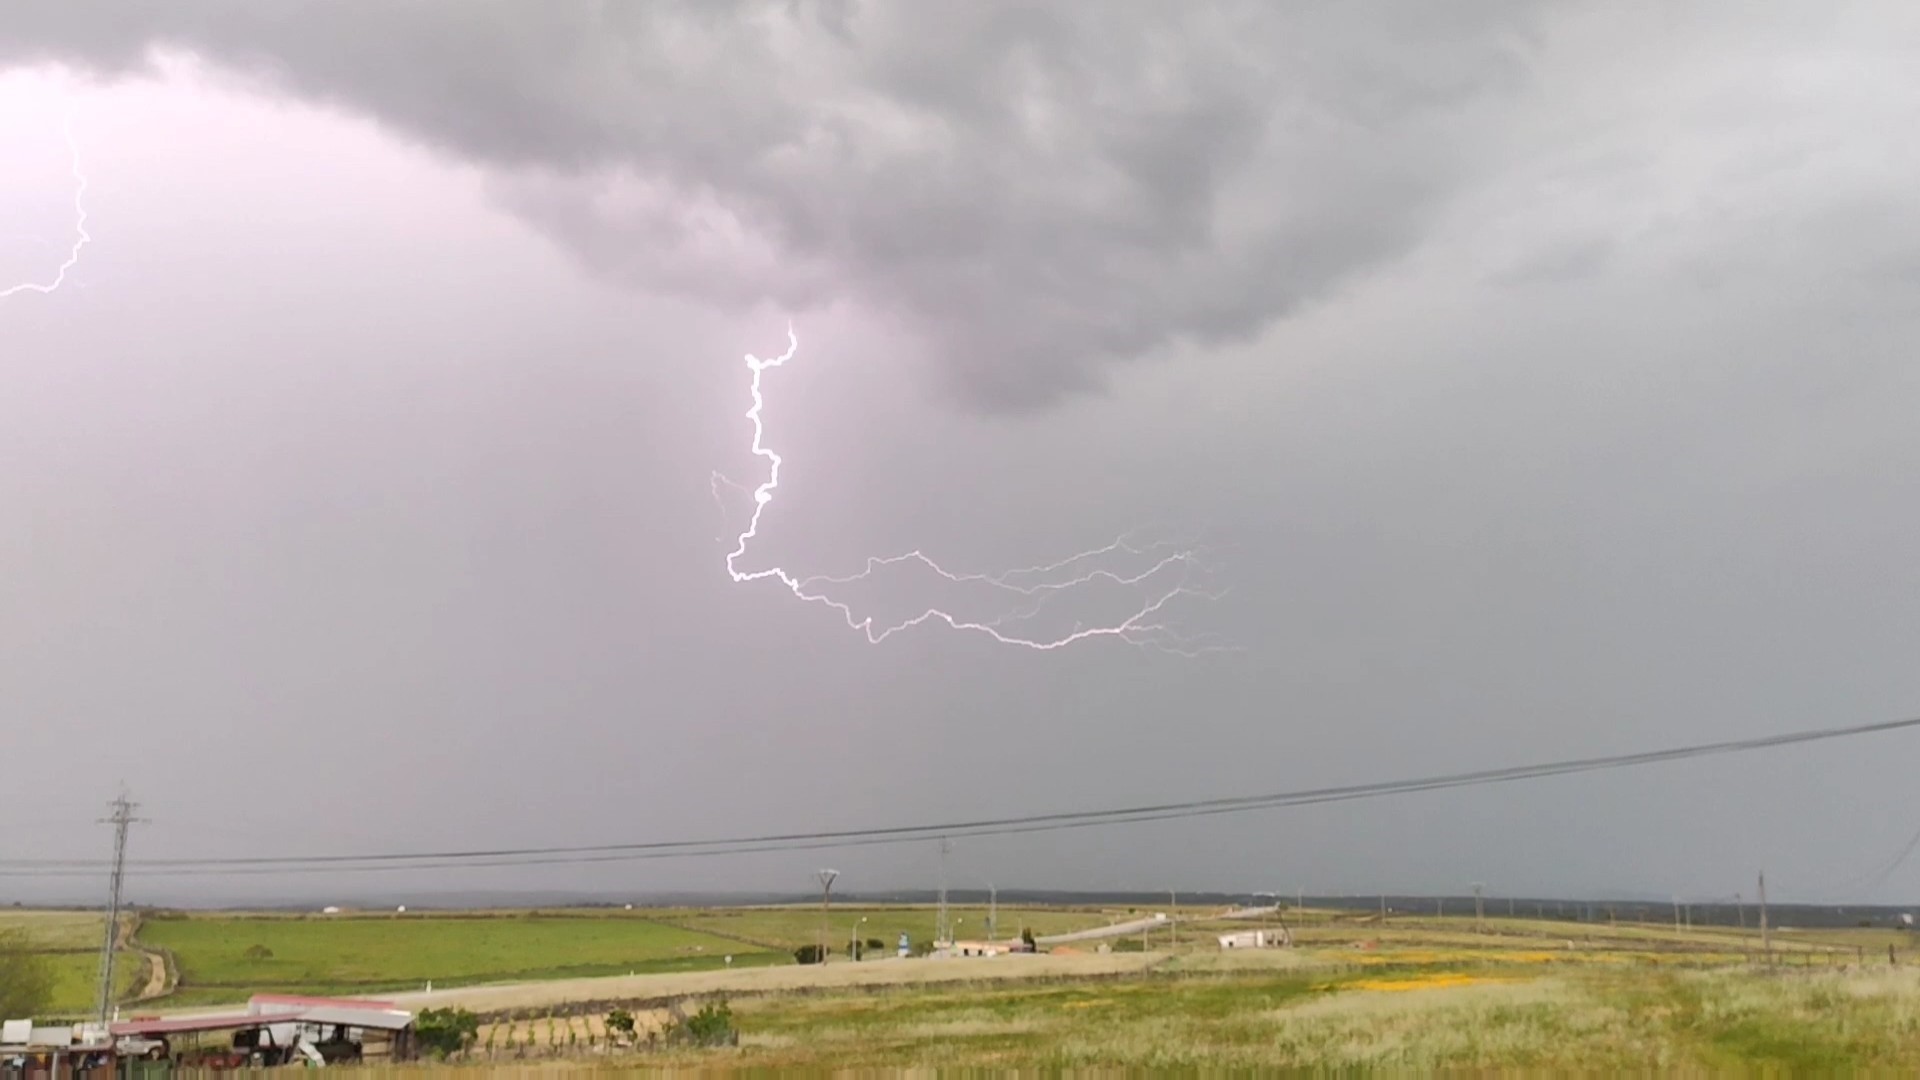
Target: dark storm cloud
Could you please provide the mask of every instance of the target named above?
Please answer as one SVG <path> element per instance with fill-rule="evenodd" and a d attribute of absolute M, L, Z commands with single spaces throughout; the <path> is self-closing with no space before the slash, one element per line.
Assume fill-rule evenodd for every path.
<path fill-rule="evenodd" d="M 187 51 L 287 92 L 362 112 L 451 154 L 488 166 L 496 197 L 611 278 L 736 306 L 767 299 L 792 309 L 845 299 L 903 321 L 941 361 L 949 384 L 974 406 L 1025 409 L 1101 385 L 1103 368 L 1180 342 L 1240 339 L 1413 246 L 1477 161 L 1474 114 L 1526 84 L 1532 15 L 1511 5 L 1021 4 L 459 2 L 262 4 L 237 0 L 137 4 L 39 0 L 11 5 L 0 33 L 0 64 L 48 58 L 118 74 L 144 68 L 159 51 Z"/>

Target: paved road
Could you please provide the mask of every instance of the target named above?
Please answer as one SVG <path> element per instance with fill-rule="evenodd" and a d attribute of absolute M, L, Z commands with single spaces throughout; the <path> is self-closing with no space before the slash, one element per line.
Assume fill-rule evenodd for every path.
<path fill-rule="evenodd" d="M 1127 922 L 1064 934 L 1036 937 L 1036 944 L 1046 946 L 1129 936 L 1146 931 L 1164 928 L 1169 924 L 1165 915 L 1157 915 Z"/>

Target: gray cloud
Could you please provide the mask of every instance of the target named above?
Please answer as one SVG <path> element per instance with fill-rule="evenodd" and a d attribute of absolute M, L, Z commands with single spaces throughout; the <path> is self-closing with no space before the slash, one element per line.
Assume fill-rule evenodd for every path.
<path fill-rule="evenodd" d="M 1488 2 L 1412 12 L 1399 5 L 1122 5 L 789 3 L 254 3 L 220 0 L 135 5 L 36 0 L 12 7 L 0 36 L 0 61 L 48 57 L 117 74 L 144 68 L 159 50 L 188 51 L 281 90 L 367 114 L 441 150 L 489 167 L 496 197 L 609 277 L 733 306 L 768 300 L 791 310 L 845 300 L 903 322 L 940 361 L 949 386 L 976 407 L 1030 408 L 1100 386 L 1107 364 L 1151 355 L 1175 342 L 1241 339 L 1412 247 L 1475 163 L 1475 112 L 1526 84 L 1532 9 Z"/>

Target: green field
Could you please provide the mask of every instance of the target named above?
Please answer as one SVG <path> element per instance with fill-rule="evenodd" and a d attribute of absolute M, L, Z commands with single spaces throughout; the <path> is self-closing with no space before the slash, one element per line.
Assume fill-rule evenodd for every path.
<path fill-rule="evenodd" d="M 764 907 L 754 908 L 665 910 L 652 914 L 660 920 L 688 928 L 758 943 L 785 952 L 818 941 L 824 921 L 819 907 Z M 938 912 L 930 906 L 901 906 L 885 907 L 832 904 L 824 920 L 829 947 L 843 954 L 850 936 L 883 941 L 885 952 L 893 952 L 903 931 L 914 943 L 932 941 Z M 1018 938 L 1023 926 L 1041 936 L 1096 927 L 1130 918 L 1125 912 L 1107 913 L 1092 909 L 1002 907 L 997 910 L 997 936 L 1002 939 Z M 987 907 L 950 907 L 957 938 L 985 939 Z"/>
<path fill-rule="evenodd" d="M 39 953 L 55 975 L 54 997 L 45 1014 L 49 1016 L 78 1017 L 89 1014 L 94 1007 L 98 975 L 98 954 L 104 923 L 100 914 L 15 910 L 0 910 L 0 935 L 20 934 L 32 952 Z M 123 996 L 136 992 L 146 975 L 146 959 L 122 949 L 117 958 L 116 985 Z"/>
<path fill-rule="evenodd" d="M 91 1015 L 95 1006 L 98 981 L 98 956 L 91 953 L 62 953 L 47 957 L 55 976 L 54 1000 L 44 1013 L 46 1017 L 83 1018 Z M 146 974 L 146 961 L 140 955 L 121 951 L 116 962 L 116 985 L 122 1000 L 137 992 Z"/>
<path fill-rule="evenodd" d="M 243 916 L 219 914 L 148 917 L 140 931 L 139 942 L 173 953 L 180 983 L 167 1005 L 239 1000 L 261 991 L 347 994 L 420 989 L 428 982 L 444 986 L 721 967 L 730 954 L 736 966 L 791 960 L 789 956 L 741 942 L 632 915 L 501 913 L 465 915 L 291 916 Z"/>

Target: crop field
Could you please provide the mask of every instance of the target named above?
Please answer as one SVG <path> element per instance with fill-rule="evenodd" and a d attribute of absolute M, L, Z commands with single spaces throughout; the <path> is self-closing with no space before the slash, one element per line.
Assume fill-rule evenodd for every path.
<path fill-rule="evenodd" d="M 179 983 L 162 1003 L 168 1006 L 236 1002 L 257 991 L 357 994 L 504 982 L 528 982 L 638 973 L 681 972 L 792 963 L 792 949 L 818 941 L 822 922 L 815 908 L 617 910 L 613 911 L 363 914 L 328 916 L 210 913 L 148 916 L 139 933 L 139 943 L 172 953 Z M 929 908 L 836 908 L 829 913 L 829 944 L 844 955 L 848 934 L 857 928 L 861 939 L 880 938 L 890 954 L 903 930 L 920 942 L 931 937 L 936 914 Z M 999 921 L 1003 936 L 1030 925 L 1039 933 L 1101 925 L 1106 919 L 1094 912 L 1001 910 Z M 985 910 L 953 909 L 962 931 L 976 918 L 984 926 Z"/>
<path fill-rule="evenodd" d="M 646 972 L 687 971 L 725 966 L 730 955 L 734 967 L 791 961 L 790 955 L 639 916 L 516 913 L 311 916 L 202 914 L 148 917 L 139 934 L 140 943 L 169 951 L 177 961 L 178 987 L 164 1001 L 168 1006 L 238 1001 L 257 991 L 356 994 L 489 982 L 525 981 Z"/>

